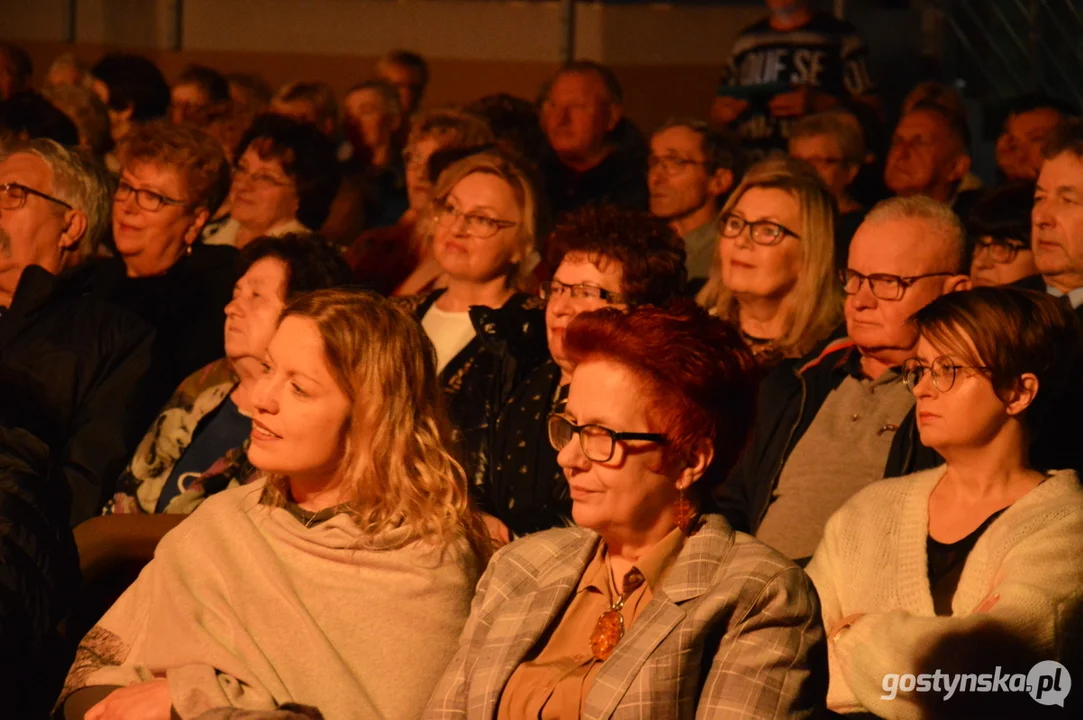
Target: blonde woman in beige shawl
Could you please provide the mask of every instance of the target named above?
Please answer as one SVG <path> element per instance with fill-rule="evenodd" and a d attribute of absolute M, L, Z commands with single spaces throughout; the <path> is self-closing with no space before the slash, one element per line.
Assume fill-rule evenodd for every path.
<path fill-rule="evenodd" d="M 416 719 L 453 652 L 489 549 L 484 528 L 469 504 L 464 473 L 444 448 L 446 427 L 432 349 L 418 323 L 383 299 L 367 293 L 331 290 L 305 295 L 288 304 L 264 359 L 263 375 L 256 387 L 249 459 L 263 474 L 255 483 L 218 493 L 160 542 L 153 561 L 82 642 L 58 704 L 58 716 L 92 720 L 193 718 L 220 706 L 268 711 L 289 702 L 318 707 L 326 718 Z"/>

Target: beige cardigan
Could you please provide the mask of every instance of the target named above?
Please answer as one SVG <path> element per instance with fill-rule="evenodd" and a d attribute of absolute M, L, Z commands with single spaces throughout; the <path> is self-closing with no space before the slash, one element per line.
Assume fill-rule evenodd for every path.
<path fill-rule="evenodd" d="M 182 718 L 191 718 L 219 706 L 269 710 L 286 701 L 318 706 L 328 720 L 364 718 L 416 719 L 452 655 L 466 619 L 480 568 L 465 539 L 442 551 L 416 543 L 390 550 L 394 533 L 367 541 L 347 515 L 340 514 L 309 529 L 287 510 L 260 504 L 263 481 L 215 494 L 160 542 L 152 562 L 81 643 L 61 699 L 79 688 L 95 685 L 126 685 L 164 675 L 168 680 L 174 708 Z"/>
<path fill-rule="evenodd" d="M 1074 471 L 1054 471 L 1047 480 L 1010 506 L 981 535 L 967 559 L 953 600 L 951 617 L 936 617 L 927 574 L 928 496 L 946 471 L 943 466 L 901 478 L 878 481 L 860 491 L 829 519 L 823 539 L 807 569 L 821 598 L 824 626 L 830 630 L 838 619 L 857 613 L 865 614 L 829 646 L 830 679 L 828 707 L 841 711 L 863 708 L 883 717 L 913 717 L 922 714 L 916 698 L 900 692 L 895 700 L 882 700 L 884 674 L 921 673 L 931 666 L 918 666 L 941 638 L 986 628 L 988 622 L 1025 639 L 1036 653 L 1057 658 L 1063 652 L 1061 630 L 1083 596 L 1083 490 Z M 988 613 L 974 613 L 975 607 L 992 594 L 999 596 Z M 975 668 L 975 672 L 990 672 L 1005 660 L 989 656 L 987 667 Z"/>

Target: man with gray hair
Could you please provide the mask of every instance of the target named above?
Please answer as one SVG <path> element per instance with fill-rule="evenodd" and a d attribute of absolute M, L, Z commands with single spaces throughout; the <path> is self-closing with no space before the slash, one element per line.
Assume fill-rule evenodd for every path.
<path fill-rule="evenodd" d="M 731 523 L 796 560 L 808 559 L 820 541 L 827 519 L 851 496 L 873 480 L 910 473 L 930 462 L 933 454 L 921 446 L 910 418 L 915 399 L 901 382 L 900 365 L 914 354 L 919 334 L 910 319 L 915 312 L 945 293 L 970 287 L 965 261 L 965 229 L 949 207 L 923 195 L 883 201 L 871 210 L 853 238 L 846 267 L 840 274 L 847 297 L 844 305 L 846 337 L 839 333 L 804 359 L 781 363 L 761 385 L 757 428 L 738 468 L 723 486 L 720 501 Z"/>
<path fill-rule="evenodd" d="M 11 143 L 0 149 L 0 397 L 5 407 L 5 424 L 29 432 L 49 446 L 52 460 L 62 468 L 69 497 L 62 500 L 72 526 L 98 513 L 154 409 L 144 407 L 142 388 L 150 375 L 153 330 L 138 317 L 89 294 L 89 269 L 81 266 L 94 255 L 110 223 L 111 202 L 108 178 L 102 168 L 52 141 L 39 139 Z"/>

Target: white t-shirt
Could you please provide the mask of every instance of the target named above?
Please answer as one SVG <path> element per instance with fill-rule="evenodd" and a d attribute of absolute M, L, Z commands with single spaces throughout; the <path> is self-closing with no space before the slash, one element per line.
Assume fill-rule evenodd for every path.
<path fill-rule="evenodd" d="M 437 355 L 437 373 L 441 372 L 454 357 L 466 347 L 476 334 L 468 312 L 449 312 L 441 310 L 434 304 L 427 311 L 422 320 L 422 326 L 435 347 Z"/>

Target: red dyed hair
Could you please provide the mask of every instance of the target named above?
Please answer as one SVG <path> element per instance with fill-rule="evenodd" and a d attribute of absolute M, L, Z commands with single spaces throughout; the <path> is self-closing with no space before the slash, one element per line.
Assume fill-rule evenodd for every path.
<path fill-rule="evenodd" d="M 706 492 L 727 476 L 746 444 L 754 416 L 759 376 L 758 364 L 734 325 L 713 316 L 690 300 L 680 299 L 663 306 L 645 306 L 625 313 L 610 307 L 580 314 L 568 326 L 564 341 L 565 351 L 575 364 L 596 360 L 608 360 L 627 367 L 642 380 L 654 431 L 667 435 L 666 452 L 687 455 L 704 439 L 715 449 L 711 468 L 697 485 Z"/>

